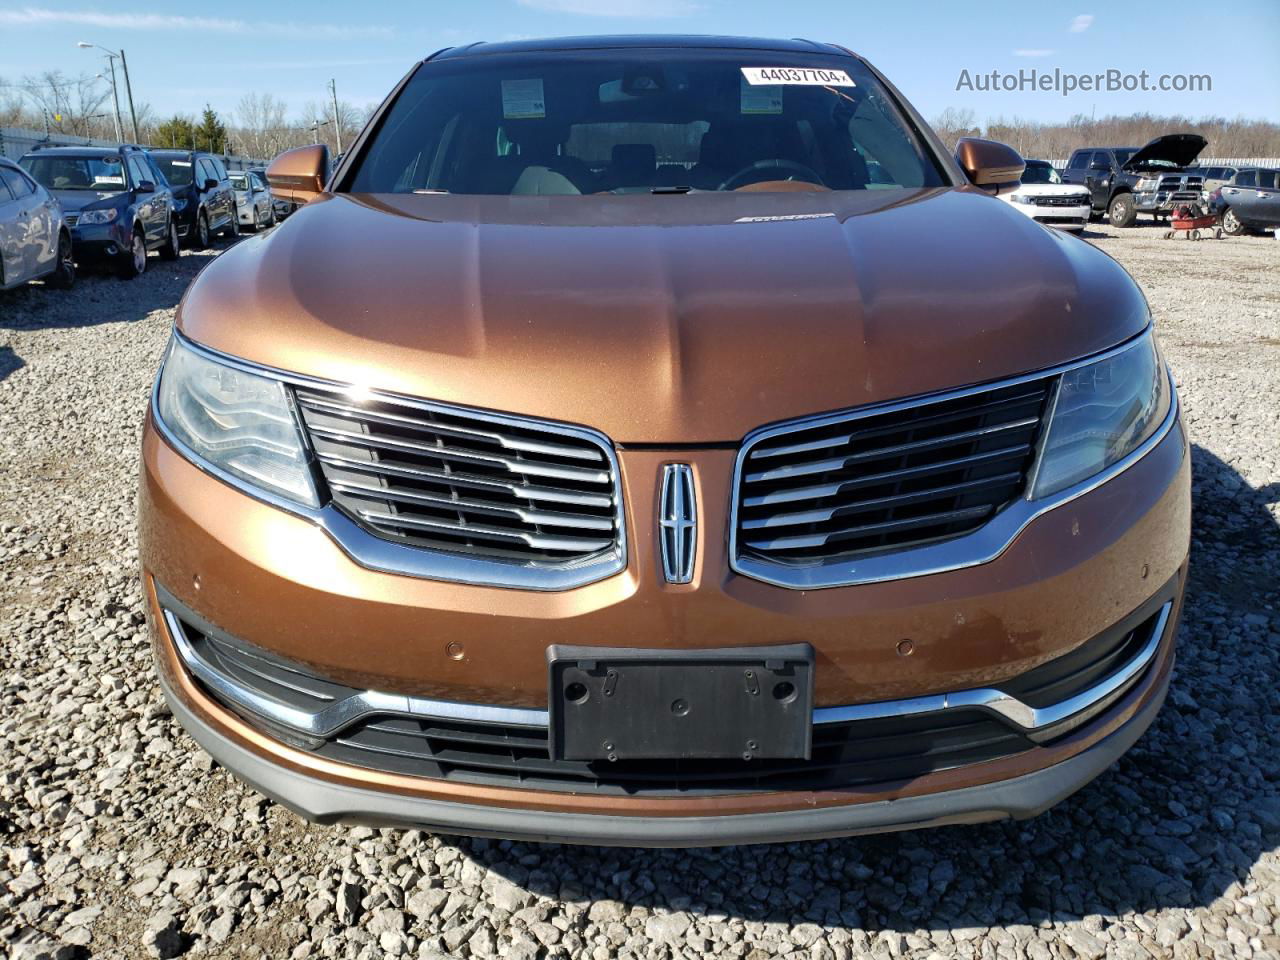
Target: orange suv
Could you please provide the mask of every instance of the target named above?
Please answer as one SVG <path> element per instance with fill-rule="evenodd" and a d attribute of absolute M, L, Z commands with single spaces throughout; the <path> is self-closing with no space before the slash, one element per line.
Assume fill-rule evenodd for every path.
<path fill-rule="evenodd" d="M 323 146 L 282 154 L 267 173 L 275 193 L 305 205 L 279 229 L 235 246 L 205 268 L 184 297 L 146 419 L 140 489 L 141 562 L 161 683 L 177 718 L 209 754 L 249 783 L 312 820 L 410 825 L 464 834 L 633 845 L 702 845 L 795 839 L 1036 815 L 1112 765 L 1150 725 L 1168 689 L 1189 544 L 1189 452 L 1174 390 L 1140 289 L 1117 264 L 1089 244 L 1038 225 L 992 195 L 1016 188 L 1024 163 L 1009 147 L 966 139 L 952 157 L 898 91 L 864 60 L 837 46 L 801 41 L 644 37 L 480 44 L 442 51 L 413 66 L 330 176 Z"/>

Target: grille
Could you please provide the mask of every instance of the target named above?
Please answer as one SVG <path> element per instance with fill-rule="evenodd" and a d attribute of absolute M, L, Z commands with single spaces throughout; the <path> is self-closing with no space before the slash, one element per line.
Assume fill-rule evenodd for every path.
<path fill-rule="evenodd" d="M 810 426 L 799 424 L 769 433 L 748 445 L 740 466 L 736 539 L 738 555 L 783 565 L 813 565 L 935 541 L 974 530 L 1023 492 L 1053 380 L 1045 379 L 874 413 L 827 418 Z"/>
<path fill-rule="evenodd" d="M 79 219 L 79 215 L 74 213 L 64 215 L 63 219 L 66 226 L 73 227 L 77 225 Z"/>
<path fill-rule="evenodd" d="M 1057 207 L 1079 206 L 1090 202 L 1087 194 L 1081 194 L 1077 196 L 1040 196 L 1032 197 L 1033 204 L 1038 206 Z"/>
<path fill-rule="evenodd" d="M 345 395 L 298 389 L 294 395 L 333 503 L 371 533 L 389 540 L 488 559 L 549 566 L 567 566 L 620 549 L 621 531 L 616 472 L 607 446 L 582 430 L 421 404 L 387 400 L 353 401 Z"/>
<path fill-rule="evenodd" d="M 617 761 L 552 761 L 548 753 L 546 730 L 430 721 L 396 717 L 375 718 L 359 724 L 320 748 L 319 754 L 337 761 L 413 775 L 530 788 L 603 794 L 732 793 L 790 789 L 825 789 L 906 779 L 962 765 L 1000 758 L 1031 749 L 1031 740 L 974 711 L 962 715 L 825 724 L 814 727 L 811 759 L 787 761 L 695 760 Z"/>
<path fill-rule="evenodd" d="M 743 792 L 789 789 L 826 789 L 904 779 L 968 764 L 1010 756 L 1036 747 L 1030 737 L 979 711 L 954 709 L 938 713 L 815 724 L 811 760 L 636 761 L 598 762 L 551 760 L 546 727 L 383 714 L 361 716 L 328 738 L 299 736 L 241 710 L 244 719 L 326 758 L 366 768 L 463 782 L 606 794 Z M 998 685 L 999 689 L 1037 708 L 1061 702 L 1087 690 L 1126 665 L 1148 643 L 1168 593 L 1162 592 L 1137 612 L 1068 653 Z M 316 712 L 362 691 L 322 678 L 303 665 L 197 625 L 184 617 L 178 624 L 195 657 L 233 682 L 295 709 Z"/>

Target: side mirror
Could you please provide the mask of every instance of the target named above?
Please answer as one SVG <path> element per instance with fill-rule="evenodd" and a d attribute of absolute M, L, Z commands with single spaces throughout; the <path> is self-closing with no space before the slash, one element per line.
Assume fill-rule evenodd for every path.
<path fill-rule="evenodd" d="M 1010 192 L 1020 186 L 1020 179 L 1025 169 L 1025 161 L 1017 151 L 1007 145 L 994 141 L 976 138 L 962 138 L 957 142 L 955 158 L 973 184 L 994 195 Z"/>
<path fill-rule="evenodd" d="M 267 168 L 267 181 L 276 197 L 290 200 L 297 204 L 304 204 L 322 192 L 329 167 L 328 147 L 322 144 L 299 147 L 286 151 L 275 158 Z"/>
<path fill-rule="evenodd" d="M 135 192 L 141 194 L 151 194 L 155 192 L 156 188 L 155 184 L 152 181 L 144 180 L 138 183 L 135 188 Z"/>
<path fill-rule="evenodd" d="M 204 181 L 203 188 L 205 190 L 212 190 L 217 189 L 219 185 L 219 181 L 213 178 L 209 178 Z"/>

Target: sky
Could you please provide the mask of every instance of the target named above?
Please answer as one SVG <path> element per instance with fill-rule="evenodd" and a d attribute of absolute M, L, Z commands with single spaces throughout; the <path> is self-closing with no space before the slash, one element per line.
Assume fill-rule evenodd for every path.
<path fill-rule="evenodd" d="M 361 106 L 379 103 L 412 64 L 442 47 L 472 42 L 588 34 L 647 33 L 710 33 L 808 38 L 844 44 L 876 65 L 930 119 L 948 107 L 973 110 L 979 122 L 1003 116 L 1054 122 L 1076 114 L 1147 113 L 1280 120 L 1280 0 L 1233 0 L 1229 15 L 1202 0 L 1156 0 L 1150 3 L 1084 0 L 986 0 L 975 15 L 973 4 L 836 0 L 431 0 L 425 2 L 286 0 L 210 5 L 113 0 L 110 5 L 79 2 L 0 0 L 0 84 L 55 68 L 69 75 L 105 70 L 101 51 L 76 48 L 77 40 L 126 51 L 136 103 L 149 102 L 158 116 L 197 112 L 207 102 L 229 119 L 247 91 L 272 92 L 298 113 L 306 103 L 323 101 L 331 77 L 341 98 Z M 1212 78 L 1209 92 L 1060 90 L 983 90 L 983 78 L 993 71 L 1016 76 L 1021 71 L 1091 75 L 1111 70 L 1135 76 L 1146 70 L 1153 85 L 1165 74 L 1203 74 Z"/>

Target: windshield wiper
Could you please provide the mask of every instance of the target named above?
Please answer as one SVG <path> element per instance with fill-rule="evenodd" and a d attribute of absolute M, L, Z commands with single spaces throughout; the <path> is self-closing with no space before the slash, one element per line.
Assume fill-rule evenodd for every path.
<path fill-rule="evenodd" d="M 700 192 L 691 186 L 685 185 L 665 185 L 650 188 L 650 194 L 685 194 L 693 192 Z"/>
<path fill-rule="evenodd" d="M 413 193 L 419 195 L 447 195 L 450 191 L 438 188 L 419 188 L 413 190 Z"/>

